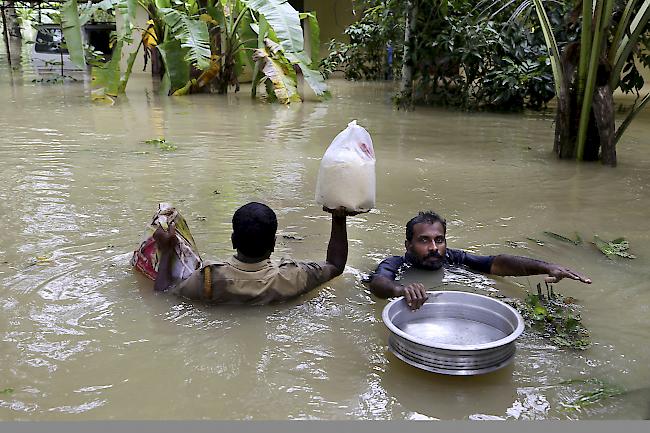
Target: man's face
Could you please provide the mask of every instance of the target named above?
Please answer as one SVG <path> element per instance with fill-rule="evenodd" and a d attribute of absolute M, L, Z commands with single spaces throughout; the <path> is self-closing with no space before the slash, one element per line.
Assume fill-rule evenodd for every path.
<path fill-rule="evenodd" d="M 432 224 L 426 223 L 418 223 L 413 226 L 413 236 L 411 241 L 406 240 L 405 245 L 413 260 L 416 267 L 428 269 L 438 269 L 442 267 L 446 251 L 446 240 L 443 226 L 439 221 Z"/>

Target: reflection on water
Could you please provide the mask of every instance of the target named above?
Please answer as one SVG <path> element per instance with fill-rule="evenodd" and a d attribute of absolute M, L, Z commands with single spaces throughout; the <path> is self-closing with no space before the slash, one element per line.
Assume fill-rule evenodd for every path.
<path fill-rule="evenodd" d="M 332 81 L 334 100 L 283 107 L 253 102 L 245 91 L 225 97 L 201 95 L 185 98 L 160 98 L 146 78 L 131 81 L 128 96 L 113 106 L 92 105 L 85 81 L 63 85 L 32 84 L 29 71 L 0 74 L 0 129 L 1 214 L 0 271 L 0 420 L 170 419 L 530 419 L 645 418 L 648 414 L 650 375 L 647 369 L 650 293 L 648 289 L 650 164 L 648 116 L 643 113 L 619 146 L 620 166 L 614 169 L 556 161 L 550 153 L 553 127 L 551 114 L 470 114 L 434 109 L 405 113 L 391 109 L 387 85 Z M 370 296 L 361 280 L 386 256 L 403 254 L 404 223 L 419 210 L 432 208 L 448 218 L 448 245 L 482 254 L 523 254 L 565 264 L 593 278 L 592 286 L 563 281 L 556 289 L 577 299 L 595 345 L 585 352 L 560 351 L 535 332 L 526 331 L 519 340 L 514 364 L 480 377 L 448 377 L 417 370 L 389 354 L 381 312 L 386 302 Z M 371 132 L 377 155 L 377 210 L 349 219 L 350 257 L 345 273 L 312 294 L 283 305 L 260 307 L 208 307 L 151 292 L 151 282 L 132 271 L 127 263 L 159 201 L 174 202 L 186 217 L 204 257 L 224 257 L 230 253 L 230 218 L 235 208 L 252 199 L 266 202 L 277 211 L 281 230 L 275 254 L 322 261 L 329 233 L 329 218 L 313 201 L 319 159 L 334 136 L 354 118 Z M 428 288 L 522 297 L 542 277 L 494 278 L 457 268 L 438 272 L 409 271 L 403 278 L 423 282 Z M 587 242 L 578 247 L 543 237 L 544 230 L 572 235 L 629 238 L 636 261 L 608 260 Z M 576 411 L 565 407 L 580 394 L 577 388 L 562 381 L 594 377 L 632 391 Z M 161 136 L 178 149 L 167 153 L 144 142 Z M 543 246 L 526 238 L 545 239 Z"/>

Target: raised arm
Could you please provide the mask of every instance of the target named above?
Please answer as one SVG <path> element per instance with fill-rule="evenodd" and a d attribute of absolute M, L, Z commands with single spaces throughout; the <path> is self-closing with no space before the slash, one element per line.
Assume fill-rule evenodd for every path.
<path fill-rule="evenodd" d="M 348 246 L 346 222 L 346 218 L 347 214 L 345 208 L 340 208 L 331 210 L 326 208 L 323 209 L 332 214 L 332 221 L 331 232 L 327 252 L 326 262 L 328 269 L 330 279 L 342 274 L 346 265 L 348 253 Z"/>
<path fill-rule="evenodd" d="M 178 241 L 176 234 L 175 224 L 173 222 L 169 227 L 169 231 L 165 231 L 160 225 L 156 230 L 153 235 L 159 254 L 158 274 L 154 284 L 154 291 L 164 291 L 174 284 L 173 278 L 171 273 L 172 267 L 172 260 L 174 248 Z"/>
<path fill-rule="evenodd" d="M 502 254 L 495 256 L 490 269 L 491 274 L 502 276 L 522 276 L 544 274 L 549 275 L 545 279 L 546 282 L 555 283 L 564 278 L 570 278 L 584 283 L 591 284 L 591 280 L 572 270 L 563 266 L 526 257 Z"/>

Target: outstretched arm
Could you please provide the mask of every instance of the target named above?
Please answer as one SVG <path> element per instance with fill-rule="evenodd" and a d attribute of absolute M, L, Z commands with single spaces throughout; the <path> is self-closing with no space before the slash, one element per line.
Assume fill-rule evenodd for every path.
<path fill-rule="evenodd" d="M 490 269 L 491 274 L 502 276 L 522 276 L 544 274 L 549 275 L 545 279 L 546 282 L 555 283 L 564 278 L 570 278 L 584 283 L 591 284 L 591 280 L 572 270 L 563 266 L 526 257 L 502 254 L 495 256 Z"/>

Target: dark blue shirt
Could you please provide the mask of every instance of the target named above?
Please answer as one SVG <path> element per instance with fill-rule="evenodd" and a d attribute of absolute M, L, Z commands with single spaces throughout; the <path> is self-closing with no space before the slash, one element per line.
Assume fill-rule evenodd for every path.
<path fill-rule="evenodd" d="M 465 266 L 472 270 L 485 273 L 489 273 L 495 256 L 483 256 L 471 254 L 461 250 L 447 249 L 445 256 L 445 265 Z M 382 276 L 390 279 L 394 281 L 401 267 L 406 265 L 413 266 L 414 264 L 408 252 L 403 256 L 394 256 L 384 259 L 378 266 L 371 278 L 375 276 Z"/>

